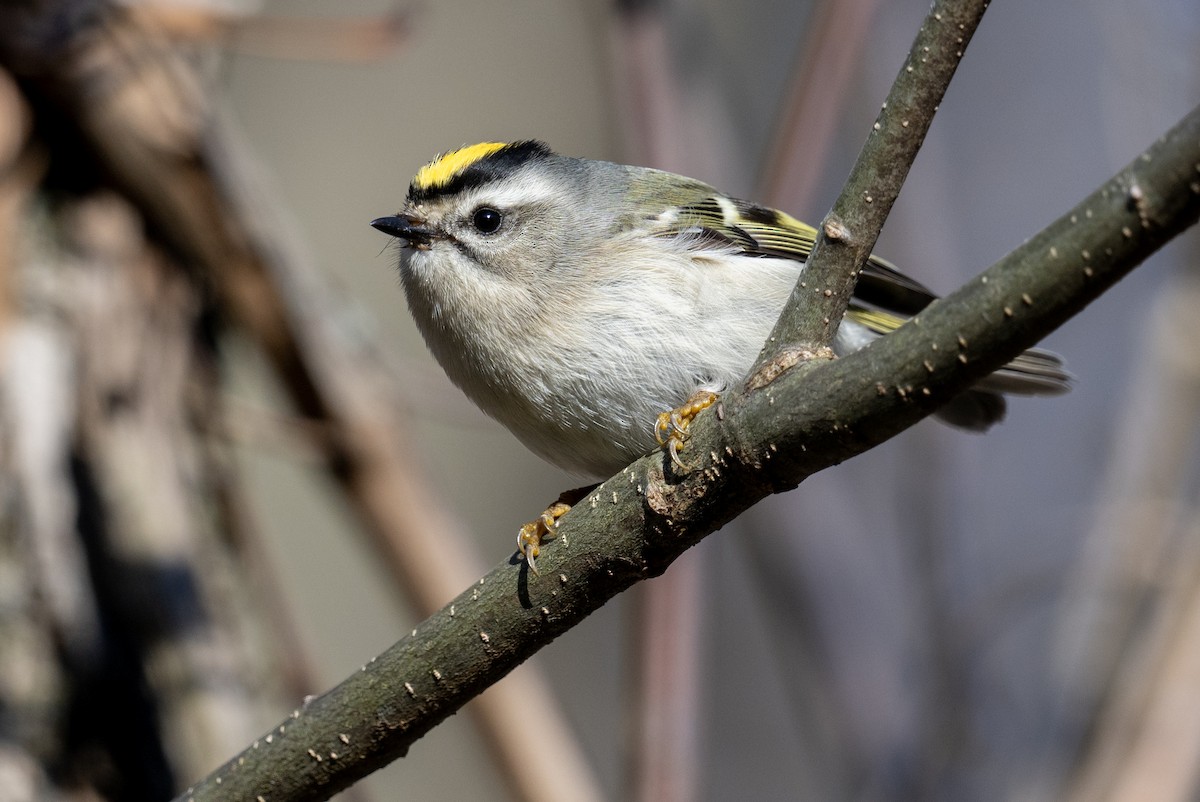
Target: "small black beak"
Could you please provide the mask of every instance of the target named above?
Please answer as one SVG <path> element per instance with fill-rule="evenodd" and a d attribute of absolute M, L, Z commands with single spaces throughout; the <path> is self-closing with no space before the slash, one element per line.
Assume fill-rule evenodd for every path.
<path fill-rule="evenodd" d="M 406 215 L 394 215 L 374 219 L 369 225 L 386 234 L 407 241 L 408 247 L 419 247 L 428 246 L 435 232 L 431 229 L 421 224 L 423 222 Z"/>

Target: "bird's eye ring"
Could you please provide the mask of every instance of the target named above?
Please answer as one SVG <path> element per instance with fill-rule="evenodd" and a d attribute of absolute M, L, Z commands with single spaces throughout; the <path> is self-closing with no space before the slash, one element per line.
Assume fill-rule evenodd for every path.
<path fill-rule="evenodd" d="M 490 207 L 480 207 L 474 211 L 472 218 L 472 225 L 481 233 L 486 235 L 494 233 L 500 228 L 503 221 L 503 217 L 499 211 Z"/>

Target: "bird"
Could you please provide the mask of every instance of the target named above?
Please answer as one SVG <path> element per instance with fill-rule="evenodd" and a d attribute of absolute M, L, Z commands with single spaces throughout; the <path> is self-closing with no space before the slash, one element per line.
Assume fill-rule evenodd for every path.
<path fill-rule="evenodd" d="M 407 304 L 427 346 L 453 383 L 536 454 L 573 475 L 601 480 L 662 444 L 679 469 L 689 421 L 748 372 L 803 271 L 817 236 L 814 228 L 781 211 L 728 195 L 699 180 L 651 168 L 562 155 L 537 140 L 480 143 L 445 152 L 417 170 L 400 211 L 371 221 L 372 227 L 400 241 L 399 273 Z M 862 267 L 851 303 L 830 345 L 837 356 L 851 353 L 894 330 L 938 297 L 883 258 L 872 255 Z M 1068 391 L 1071 378 L 1058 354 L 1031 348 L 942 407 L 936 414 L 955 427 L 982 432 L 1005 416 L 1004 394 L 1055 395 Z M 562 499 L 518 533 L 518 548 L 536 572 L 535 557 L 571 504 Z"/>

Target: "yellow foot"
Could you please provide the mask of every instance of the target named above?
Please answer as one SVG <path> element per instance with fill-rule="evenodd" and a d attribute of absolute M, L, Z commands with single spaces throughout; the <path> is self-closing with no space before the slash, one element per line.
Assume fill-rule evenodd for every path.
<path fill-rule="evenodd" d="M 672 463 L 682 470 L 686 468 L 679 456 L 679 451 L 683 448 L 690 423 L 700 412 L 713 404 L 719 398 L 716 393 L 705 390 L 696 390 L 682 406 L 659 415 L 655 425 L 655 436 L 659 445 L 667 447 Z"/>
<path fill-rule="evenodd" d="M 517 545 L 518 549 L 535 575 L 539 574 L 536 564 L 535 559 L 540 553 L 540 546 L 543 540 L 551 539 L 556 535 L 557 521 L 571 509 L 571 505 L 561 502 L 557 502 L 545 510 L 538 518 L 522 526 L 517 534 Z"/>

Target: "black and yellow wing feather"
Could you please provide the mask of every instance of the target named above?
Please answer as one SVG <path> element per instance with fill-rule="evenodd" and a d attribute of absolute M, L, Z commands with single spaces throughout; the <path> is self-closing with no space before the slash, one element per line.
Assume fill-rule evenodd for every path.
<path fill-rule="evenodd" d="M 780 211 L 748 202 L 709 194 L 697 202 L 680 206 L 669 233 L 695 236 L 698 242 L 736 248 L 747 255 L 804 260 L 811 254 L 817 233 L 814 228 Z M 872 255 L 860 275 L 848 315 L 880 334 L 894 330 L 908 318 L 918 313 L 937 297 L 930 289 L 901 273 L 891 263 Z"/>
<path fill-rule="evenodd" d="M 667 216 L 669 224 L 662 233 L 667 236 L 686 236 L 695 240 L 697 247 L 734 248 L 747 255 L 804 260 L 811 254 L 817 233 L 814 228 L 778 210 L 709 192 L 670 211 Z M 903 274 L 888 262 L 872 254 L 862 270 L 846 317 L 880 335 L 892 332 L 938 297 L 925 286 Z M 962 397 L 961 419 L 952 422 L 972 428 L 971 420 L 991 423 L 1003 415 L 1003 401 L 993 393 L 1056 394 L 1069 390 L 1070 377 L 1057 354 L 1031 348 Z M 957 411 L 951 407 L 945 410 L 945 417 L 953 417 Z"/>

